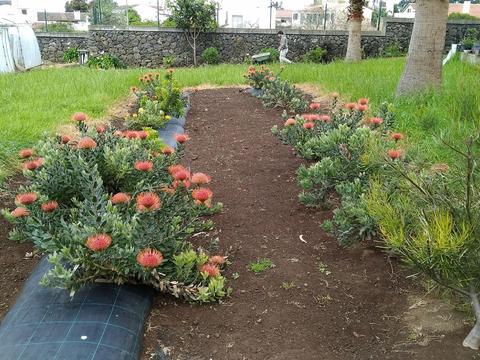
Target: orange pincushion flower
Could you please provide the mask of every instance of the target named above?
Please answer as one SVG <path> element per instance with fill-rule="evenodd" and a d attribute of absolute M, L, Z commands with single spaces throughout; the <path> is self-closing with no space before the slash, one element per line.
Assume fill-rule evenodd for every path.
<path fill-rule="evenodd" d="M 28 162 L 27 161 L 24 165 L 24 168 L 28 170 L 34 170 L 42 166 L 44 161 L 43 162 L 43 158 L 38 158 L 38 159 Z"/>
<path fill-rule="evenodd" d="M 61 142 L 62 144 L 66 144 L 70 142 L 71 141 L 71 137 L 67 135 L 62 135 L 61 138 Z"/>
<path fill-rule="evenodd" d="M 26 208 L 22 207 L 17 207 L 16 209 L 11 212 L 11 215 L 16 218 L 20 218 L 29 216 L 30 213 L 29 212 Z"/>
<path fill-rule="evenodd" d="M 24 159 L 32 157 L 34 152 L 33 149 L 23 149 L 19 152 L 19 156 Z"/>
<path fill-rule="evenodd" d="M 175 135 L 175 139 L 178 143 L 182 144 L 189 140 L 190 138 L 185 134 L 177 134 Z"/>
<path fill-rule="evenodd" d="M 392 133 L 391 136 L 392 139 L 396 141 L 399 141 L 403 139 L 404 137 L 405 136 L 401 133 Z"/>
<path fill-rule="evenodd" d="M 118 130 L 117 129 L 114 133 L 114 135 L 120 137 L 124 137 L 125 135 L 122 131 Z"/>
<path fill-rule="evenodd" d="M 162 149 L 162 153 L 165 155 L 170 155 L 174 153 L 175 151 L 172 147 L 168 146 L 167 146 L 163 148 Z"/>
<path fill-rule="evenodd" d="M 217 255 L 218 256 L 214 256 L 210 257 L 208 263 L 215 265 L 221 265 L 225 263 L 226 259 L 226 257 Z"/>
<path fill-rule="evenodd" d="M 105 127 L 100 125 L 99 124 L 96 128 L 97 133 L 101 134 L 105 132 Z"/>
<path fill-rule="evenodd" d="M 191 182 L 196 185 L 201 185 L 210 183 L 211 179 L 212 178 L 208 175 L 203 173 L 195 173 L 192 175 Z"/>
<path fill-rule="evenodd" d="M 58 208 L 59 205 L 58 204 L 56 201 L 48 201 L 50 202 L 43 203 L 41 206 L 42 211 L 46 213 L 50 213 L 54 211 Z"/>
<path fill-rule="evenodd" d="M 207 263 L 207 264 L 202 265 L 200 268 L 200 272 L 205 274 L 209 277 L 217 277 L 220 275 L 220 271 L 218 267 L 212 264 Z"/>
<path fill-rule="evenodd" d="M 370 123 L 372 123 L 372 124 L 377 126 L 381 125 L 384 121 L 383 119 L 378 117 L 375 117 L 370 119 Z"/>
<path fill-rule="evenodd" d="M 321 121 L 327 123 L 331 122 L 331 117 L 328 115 L 321 115 L 320 118 Z"/>
<path fill-rule="evenodd" d="M 317 110 L 321 108 L 321 107 L 320 103 L 311 103 L 309 106 L 310 109 L 313 110 Z"/>
<path fill-rule="evenodd" d="M 360 98 L 358 101 L 358 104 L 363 105 L 367 105 L 369 103 L 369 99 L 364 98 Z"/>
<path fill-rule="evenodd" d="M 125 137 L 129 139 L 137 139 L 138 137 L 138 133 L 135 131 L 126 131 L 124 134 Z"/>
<path fill-rule="evenodd" d="M 15 199 L 15 203 L 17 204 L 26 205 L 30 205 L 36 201 L 38 197 L 36 193 L 32 192 L 28 192 L 30 193 L 22 193 L 17 195 Z"/>
<path fill-rule="evenodd" d="M 403 153 L 399 150 L 392 149 L 388 151 L 388 156 L 393 160 L 395 160 L 401 157 L 402 154 Z"/>
<path fill-rule="evenodd" d="M 184 186 L 186 188 L 190 188 L 191 184 L 191 182 L 187 179 L 182 181 L 180 180 L 176 180 L 172 183 L 172 187 L 175 191 L 179 186 Z"/>
<path fill-rule="evenodd" d="M 368 110 L 368 106 L 367 105 L 363 105 L 359 104 L 360 105 L 356 105 L 358 106 L 356 107 L 358 111 L 363 112 L 367 111 Z"/>
<path fill-rule="evenodd" d="M 213 192 L 210 189 L 206 188 L 200 188 L 193 190 L 192 195 L 193 199 L 199 201 L 200 203 L 204 203 L 208 200 L 213 196 Z"/>
<path fill-rule="evenodd" d="M 109 235 L 105 234 L 95 234 L 97 235 L 93 235 L 88 238 L 85 245 L 91 250 L 94 251 L 101 251 L 105 250 L 110 246 L 112 242 L 112 238 Z"/>
<path fill-rule="evenodd" d="M 169 172 L 172 176 L 175 172 L 180 171 L 187 171 L 185 167 L 181 165 L 171 165 L 168 169 Z"/>
<path fill-rule="evenodd" d="M 135 86 L 132 86 L 130 89 L 132 93 L 136 93 L 138 90 L 139 89 Z"/>
<path fill-rule="evenodd" d="M 303 124 L 303 127 L 308 130 L 310 130 L 314 128 L 314 123 L 310 122 L 307 122 Z"/>
<path fill-rule="evenodd" d="M 355 109 L 355 108 L 357 104 L 355 103 L 347 103 L 344 105 L 346 109 L 351 110 Z"/>
<path fill-rule="evenodd" d="M 131 199 L 130 196 L 124 193 L 118 193 L 113 196 L 112 196 L 111 200 L 112 204 L 116 205 L 128 203 L 130 200 Z"/>
<path fill-rule="evenodd" d="M 138 263 L 139 264 L 143 267 L 148 268 L 155 268 L 159 266 L 160 266 L 163 261 L 163 256 L 161 252 L 157 250 L 148 248 L 139 252 L 136 259 Z"/>
<path fill-rule="evenodd" d="M 178 170 L 172 175 L 175 180 L 179 181 L 183 181 L 188 179 L 190 174 L 189 173 L 188 171 L 184 170 Z"/>
<path fill-rule="evenodd" d="M 337 98 L 341 95 L 337 92 L 334 92 L 331 94 L 333 98 Z"/>
<path fill-rule="evenodd" d="M 79 140 L 77 145 L 78 149 L 93 149 L 97 147 L 97 143 L 91 138 L 89 137 L 85 137 Z"/>
<path fill-rule="evenodd" d="M 79 122 L 83 122 L 87 120 L 87 115 L 85 113 L 81 112 L 77 112 L 72 115 L 72 120 L 75 121 Z"/>
<path fill-rule="evenodd" d="M 135 165 L 135 169 L 139 171 L 145 172 L 149 172 L 152 171 L 153 167 L 153 163 L 150 161 L 136 161 Z"/>
<path fill-rule="evenodd" d="M 285 122 L 285 126 L 292 126 L 296 124 L 296 120 L 292 118 L 290 118 Z"/>
<path fill-rule="evenodd" d="M 145 192 L 147 193 L 142 193 L 137 196 L 136 200 L 137 206 L 137 210 L 140 211 L 151 211 L 158 210 L 161 206 L 161 201 L 158 195 L 154 193 L 150 192 Z"/>
<path fill-rule="evenodd" d="M 303 114 L 302 116 L 304 120 L 309 121 L 315 121 L 320 120 L 320 115 L 316 114 Z"/>

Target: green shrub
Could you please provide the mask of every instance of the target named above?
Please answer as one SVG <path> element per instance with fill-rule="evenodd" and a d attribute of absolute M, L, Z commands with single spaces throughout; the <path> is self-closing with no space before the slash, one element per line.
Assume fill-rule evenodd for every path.
<path fill-rule="evenodd" d="M 383 57 L 387 58 L 394 57 L 400 57 L 405 55 L 406 53 L 401 47 L 399 43 L 395 41 L 390 43 L 381 51 L 380 56 Z"/>
<path fill-rule="evenodd" d="M 115 55 L 109 54 L 108 53 L 100 56 L 92 56 L 88 59 L 87 64 L 88 67 L 93 68 L 106 70 L 114 68 L 114 69 L 118 69 L 125 68 L 125 66 L 121 60 Z"/>
<path fill-rule="evenodd" d="M 264 93 L 261 97 L 264 106 L 270 108 L 286 108 L 291 113 L 298 113 L 303 111 L 308 107 L 308 103 L 303 92 L 292 85 L 287 81 L 282 79 L 277 75 L 276 77 L 269 79 L 269 81 L 265 83 Z"/>
<path fill-rule="evenodd" d="M 220 61 L 220 54 L 217 48 L 213 47 L 209 47 L 203 51 L 202 56 L 203 61 L 207 64 L 212 65 L 218 64 Z"/>
<path fill-rule="evenodd" d="M 46 253 L 54 267 L 42 278 L 42 284 L 76 291 L 86 284 L 98 280 L 121 284 L 131 282 L 144 284 L 185 299 L 201 302 L 213 301 L 225 297 L 225 279 L 221 276 L 219 267 L 224 261 L 223 257 L 210 257 L 201 250 L 196 250 L 186 239 L 196 232 L 211 229 L 212 223 L 203 217 L 218 210 L 219 206 L 212 207 L 210 189 L 203 190 L 187 180 L 190 176 L 188 170 L 178 165 L 183 149 L 168 155 L 156 154 L 158 133 L 150 130 L 139 132 L 132 136 L 132 131 L 120 133 L 109 127 L 92 128 L 85 123 L 83 114 L 73 116 L 78 122 L 78 136 L 71 140 L 64 137 L 47 138 L 36 147 L 35 153 L 39 158 L 28 163 L 25 175 L 29 180 L 28 186 L 22 189 L 16 200 L 18 208 L 12 212 L 4 211 L 5 217 L 15 225 L 11 238 L 18 241 L 31 240 L 41 252 Z M 200 198 L 196 194 L 203 191 L 209 196 Z"/>
<path fill-rule="evenodd" d="M 75 47 L 71 48 L 68 48 L 63 54 L 63 61 L 69 63 L 74 63 L 78 62 L 79 58 L 78 51 L 79 50 Z"/>
<path fill-rule="evenodd" d="M 161 26 L 165 28 L 176 28 L 177 26 L 176 22 L 170 17 L 163 22 Z"/>
<path fill-rule="evenodd" d="M 64 32 L 66 33 L 70 32 L 74 32 L 73 26 L 71 24 L 63 23 L 48 23 L 48 27 L 43 26 L 42 30 L 43 32 L 60 33 Z"/>
<path fill-rule="evenodd" d="M 270 53 L 270 59 L 267 61 L 270 63 L 279 61 L 280 52 L 276 49 L 274 48 L 268 47 L 260 50 L 260 53 Z"/>
<path fill-rule="evenodd" d="M 479 39 L 479 33 L 477 29 L 475 28 L 468 28 L 467 31 L 466 35 L 462 41 L 463 46 L 466 50 L 470 50 Z"/>
<path fill-rule="evenodd" d="M 304 55 L 303 60 L 304 62 L 313 63 L 321 63 L 325 61 L 325 58 L 327 54 L 327 50 L 320 47 L 317 47 L 309 51 Z"/>
<path fill-rule="evenodd" d="M 469 14 L 460 13 L 456 12 L 452 12 L 454 13 L 450 13 L 448 17 L 449 20 L 480 20 L 480 18 L 473 16 Z"/>
<path fill-rule="evenodd" d="M 163 66 L 167 68 L 173 68 L 176 62 L 176 57 L 173 55 L 166 55 L 168 56 L 164 56 L 162 60 Z"/>

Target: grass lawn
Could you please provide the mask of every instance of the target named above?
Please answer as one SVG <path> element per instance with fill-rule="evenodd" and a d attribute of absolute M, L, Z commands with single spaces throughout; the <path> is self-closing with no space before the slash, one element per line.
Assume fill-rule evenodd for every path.
<path fill-rule="evenodd" d="M 449 137 L 457 139 L 477 128 L 480 117 L 480 67 L 475 67 L 455 61 L 445 67 L 443 89 L 439 92 L 430 91 L 418 96 L 395 100 L 394 93 L 404 65 L 404 58 L 394 59 L 374 59 L 355 64 L 337 62 L 326 65 L 297 64 L 286 67 L 282 77 L 296 83 L 310 83 L 319 85 L 326 91 L 339 91 L 345 100 L 354 100 L 360 97 L 368 97 L 374 107 L 384 101 L 392 102 L 398 117 L 398 129 L 407 133 L 409 137 L 420 142 L 418 153 L 441 160 L 445 156 L 440 147 L 431 141 L 443 131 Z M 59 125 L 67 122 L 72 112 L 83 111 L 94 117 L 102 117 L 108 108 L 128 94 L 130 88 L 145 70 L 139 69 L 101 71 L 81 68 L 42 69 L 20 74 L 0 74 L 0 137 L 0 178 L 10 172 L 16 162 L 11 159 L 20 148 L 34 144 L 44 131 L 51 132 Z M 176 77 L 181 86 L 195 86 L 203 84 L 224 85 L 241 84 L 247 65 L 219 65 L 197 68 L 178 69 Z M 280 65 L 272 65 L 277 72 Z"/>

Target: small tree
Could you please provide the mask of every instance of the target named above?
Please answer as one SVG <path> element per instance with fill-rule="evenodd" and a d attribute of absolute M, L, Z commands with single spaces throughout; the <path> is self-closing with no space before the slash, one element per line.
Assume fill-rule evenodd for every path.
<path fill-rule="evenodd" d="M 171 13 L 170 19 L 175 23 L 178 28 L 183 30 L 187 41 L 193 50 L 194 65 L 197 66 L 197 41 L 201 32 L 214 29 L 217 25 L 215 15 L 215 4 L 207 0 L 168 0 L 167 6 Z"/>
<path fill-rule="evenodd" d="M 129 8 L 128 11 L 128 16 L 129 24 L 131 24 L 140 23 L 142 20 L 140 16 L 136 10 L 135 9 Z"/>
<path fill-rule="evenodd" d="M 85 12 L 89 10 L 86 0 L 69 0 L 71 1 L 67 1 L 65 5 L 65 11 L 67 12 L 80 11 Z"/>
<path fill-rule="evenodd" d="M 361 29 L 363 18 L 363 7 L 367 5 L 365 0 L 350 0 L 350 4 L 348 8 L 349 33 L 347 49 L 346 61 L 360 61 L 362 57 L 361 42 Z"/>

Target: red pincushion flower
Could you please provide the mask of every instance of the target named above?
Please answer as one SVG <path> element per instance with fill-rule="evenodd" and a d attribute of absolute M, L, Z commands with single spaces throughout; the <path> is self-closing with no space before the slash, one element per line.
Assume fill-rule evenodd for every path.
<path fill-rule="evenodd" d="M 151 211 L 158 210 L 161 206 L 161 201 L 158 195 L 154 193 L 150 192 L 145 192 L 147 193 L 142 193 L 137 196 L 136 200 L 137 206 L 137 210 L 140 211 Z"/>
<path fill-rule="evenodd" d="M 190 174 L 189 173 L 188 171 L 184 170 L 178 170 L 172 175 L 175 180 L 179 181 L 183 181 L 188 179 Z"/>
<path fill-rule="evenodd" d="M 137 134 L 138 138 L 142 139 L 143 140 L 147 139 L 148 135 L 149 134 L 145 131 L 138 131 Z"/>
<path fill-rule="evenodd" d="M 202 203 L 204 203 L 208 200 L 213 196 L 213 192 L 210 189 L 206 188 L 201 188 L 193 190 L 192 195 L 193 199 L 194 199 Z"/>
<path fill-rule="evenodd" d="M 36 193 L 32 192 L 28 192 L 30 193 L 22 193 L 17 195 L 15 199 L 15 203 L 17 204 L 26 205 L 30 205 L 36 201 L 38 197 Z"/>
<path fill-rule="evenodd" d="M 176 134 L 175 137 L 176 141 L 181 144 L 182 144 L 189 140 L 189 137 L 185 134 Z"/>
<path fill-rule="evenodd" d="M 152 171 L 153 167 L 153 163 L 150 161 L 136 161 L 135 165 L 135 169 L 139 171 L 146 172 Z"/>
<path fill-rule="evenodd" d="M 321 121 L 327 123 L 331 122 L 331 117 L 328 115 L 321 115 L 320 118 Z"/>
<path fill-rule="evenodd" d="M 309 121 L 315 121 L 320 120 L 320 115 L 316 114 L 303 114 L 302 116 L 304 120 Z"/>
<path fill-rule="evenodd" d="M 203 173 L 195 173 L 192 175 L 191 182 L 196 185 L 201 185 L 210 183 L 211 179 L 212 178 L 208 175 Z"/>
<path fill-rule="evenodd" d="M 358 111 L 363 112 L 367 111 L 368 110 L 368 106 L 366 105 L 359 105 L 361 104 L 357 105 L 357 107 L 356 107 Z"/>
<path fill-rule="evenodd" d="M 148 248 L 139 252 L 136 259 L 138 263 L 139 264 L 143 267 L 148 268 L 155 268 L 159 266 L 160 266 L 163 261 L 163 256 L 161 252 L 157 250 Z"/>
<path fill-rule="evenodd" d="M 404 137 L 405 136 L 401 133 L 392 133 L 391 136 L 392 139 L 396 141 L 399 141 L 403 139 Z"/>
<path fill-rule="evenodd" d="M 67 135 L 62 135 L 61 138 L 61 143 L 63 144 L 67 144 L 71 141 L 71 137 Z"/>
<path fill-rule="evenodd" d="M 167 156 L 172 154 L 176 151 L 171 147 L 167 146 L 163 148 L 162 149 L 162 153 Z"/>
<path fill-rule="evenodd" d="M 375 117 L 370 119 L 370 123 L 372 123 L 372 124 L 377 126 L 381 125 L 384 121 L 383 119 L 378 117 Z"/>
<path fill-rule="evenodd" d="M 30 213 L 29 212 L 26 208 L 22 207 L 17 207 L 16 209 L 11 212 L 11 215 L 16 218 L 20 218 L 29 216 Z"/>
<path fill-rule="evenodd" d="M 93 149 L 97 147 L 97 143 L 91 138 L 89 137 L 85 137 L 81 139 L 80 139 L 77 145 L 78 149 Z"/>
<path fill-rule="evenodd" d="M 184 186 L 186 188 L 190 188 L 191 184 L 191 183 L 188 179 L 187 180 L 179 181 L 181 180 L 176 180 L 172 183 L 172 187 L 175 191 L 179 186 Z"/>
<path fill-rule="evenodd" d="M 393 160 L 395 160 L 401 157 L 402 154 L 403 153 L 399 150 L 392 149 L 388 151 L 388 156 Z"/>
<path fill-rule="evenodd" d="M 310 122 L 307 122 L 303 124 L 303 127 L 308 130 L 313 129 L 314 127 L 314 123 Z"/>
<path fill-rule="evenodd" d="M 320 103 L 311 103 L 309 106 L 310 109 L 313 110 L 317 110 L 321 108 L 321 107 Z"/>
<path fill-rule="evenodd" d="M 185 167 L 181 165 L 171 165 L 168 169 L 169 172 L 172 176 L 175 172 L 180 171 L 187 171 Z"/>
<path fill-rule="evenodd" d="M 87 115 L 85 113 L 81 112 L 77 112 L 72 115 L 72 120 L 75 121 L 79 122 L 83 122 L 87 120 Z"/>
<path fill-rule="evenodd" d="M 34 152 L 33 149 L 23 149 L 19 152 L 19 156 L 24 159 L 32 157 Z"/>
<path fill-rule="evenodd" d="M 356 109 L 354 108 L 358 105 L 355 103 L 347 103 L 344 105 L 346 109 L 351 110 Z"/>
<path fill-rule="evenodd" d="M 358 101 L 358 104 L 363 105 L 367 105 L 369 103 L 369 99 L 364 98 L 360 98 Z"/>
<path fill-rule="evenodd" d="M 215 265 L 221 265 L 225 263 L 226 259 L 226 257 L 217 255 L 218 256 L 214 256 L 210 257 L 208 263 Z"/>
<path fill-rule="evenodd" d="M 31 161 L 24 164 L 24 168 L 28 170 L 34 170 L 42 166 L 44 162 L 43 158 L 38 158 L 35 160 Z"/>
<path fill-rule="evenodd" d="M 212 264 L 207 263 L 207 264 L 202 265 L 200 268 L 200 272 L 205 274 L 209 276 L 207 277 L 217 277 L 220 275 L 220 271 L 218 267 Z"/>
<path fill-rule="evenodd" d="M 88 238 L 85 245 L 91 250 L 94 251 L 101 251 L 105 250 L 110 246 L 112 242 L 112 238 L 109 235 L 105 234 L 95 234 L 97 235 L 93 235 Z"/>
<path fill-rule="evenodd" d="M 284 125 L 287 126 L 292 126 L 296 124 L 296 120 L 292 118 L 291 118 L 287 119 L 287 120 Z"/>
<path fill-rule="evenodd" d="M 59 206 L 57 202 L 55 201 L 50 201 L 46 203 L 43 203 L 41 206 L 42 211 L 43 211 L 46 213 L 50 213 L 56 210 L 58 207 Z"/>
<path fill-rule="evenodd" d="M 130 200 L 131 199 L 130 196 L 124 193 L 118 193 L 113 196 L 112 196 L 111 200 L 112 204 L 116 205 L 128 203 Z"/>
<path fill-rule="evenodd" d="M 97 133 L 101 134 L 105 132 L 105 127 L 100 125 L 99 124 L 96 128 Z"/>
<path fill-rule="evenodd" d="M 135 131 L 126 131 L 124 134 L 125 137 L 129 139 L 137 139 L 138 137 L 138 133 Z"/>

